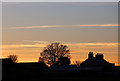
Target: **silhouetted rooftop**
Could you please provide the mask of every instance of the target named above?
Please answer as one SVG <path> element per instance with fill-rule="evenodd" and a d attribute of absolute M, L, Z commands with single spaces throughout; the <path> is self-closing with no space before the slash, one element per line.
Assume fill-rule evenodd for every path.
<path fill-rule="evenodd" d="M 103 57 L 103 54 L 101 54 L 97 53 L 94 58 L 93 53 L 94 52 L 90 53 L 92 52 L 89 52 L 88 56 L 88 60 L 87 58 L 84 62 L 82 62 L 80 66 L 83 67 L 91 67 L 95 66 L 106 67 L 114 66 L 114 64 L 112 63 L 107 62 Z"/>

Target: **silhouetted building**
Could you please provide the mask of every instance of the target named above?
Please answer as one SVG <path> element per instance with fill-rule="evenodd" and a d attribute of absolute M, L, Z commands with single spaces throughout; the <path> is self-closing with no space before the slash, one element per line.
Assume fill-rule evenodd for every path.
<path fill-rule="evenodd" d="M 3 58 L 1 59 L 0 60 L 2 61 L 2 65 L 5 66 L 11 65 L 15 63 L 9 58 Z"/>
<path fill-rule="evenodd" d="M 79 65 L 82 67 L 111 67 L 115 65 L 114 63 L 110 63 L 105 60 L 103 54 L 97 53 L 95 56 L 95 58 L 93 52 L 89 52 L 88 57 L 88 59 L 87 59 Z"/>
<path fill-rule="evenodd" d="M 14 63 L 11 59 L 7 58 L 3 59 L 0 59 L 2 62 L 2 67 L 5 68 L 13 68 L 11 67 L 15 68 L 19 68 L 20 70 L 20 68 L 27 69 L 47 69 L 49 67 L 43 62 L 35 62 L 21 63 Z"/>

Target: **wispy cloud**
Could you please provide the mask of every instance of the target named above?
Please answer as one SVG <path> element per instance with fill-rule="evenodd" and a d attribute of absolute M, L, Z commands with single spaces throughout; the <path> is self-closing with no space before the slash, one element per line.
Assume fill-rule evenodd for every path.
<path fill-rule="evenodd" d="M 15 44 L 17 45 L 11 44 L 13 45 L 9 44 L 11 45 L 2 45 L 3 50 L 5 48 L 22 48 L 29 47 L 27 48 L 32 47 L 32 48 L 35 47 L 40 47 L 38 48 L 43 47 L 47 46 L 45 45 L 47 44 Z"/>
<path fill-rule="evenodd" d="M 107 27 L 116 26 L 120 26 L 120 25 L 116 24 L 103 24 L 99 25 L 97 24 L 93 24 L 91 25 L 80 25 L 78 26 L 85 27 L 95 27 L 93 26 L 98 27 Z"/>
<path fill-rule="evenodd" d="M 72 46 L 111 46 L 118 45 L 118 43 L 67 43 L 67 45 Z"/>
<path fill-rule="evenodd" d="M 2 48 L 18 48 L 23 47 L 21 48 L 28 47 L 39 47 L 37 48 L 41 47 L 45 47 L 49 44 L 51 43 L 49 42 L 44 41 L 46 42 L 43 41 L 33 41 L 34 43 L 36 44 L 20 44 L 12 45 L 14 44 L 10 45 L 2 45 Z M 71 46 L 73 47 L 80 46 L 116 46 L 119 44 L 117 43 L 80 43 L 66 42 L 61 42 L 59 43 L 69 46 L 67 47 Z M 31 42 L 32 42 L 32 41 L 31 41 Z"/>
<path fill-rule="evenodd" d="M 52 42 L 48 41 L 36 41 L 24 40 L 24 42 L 33 42 L 34 43 L 47 45 L 51 43 L 59 42 L 59 43 L 71 46 L 81 46 L 79 45 L 83 46 L 81 45 L 86 46 L 114 46 L 115 44 L 115 46 L 119 44 L 116 42 L 100 42 L 88 43 L 84 43 L 72 42 L 68 42 L 56 41 Z"/>
<path fill-rule="evenodd" d="M 44 28 L 51 28 L 64 27 L 116 27 L 120 26 L 119 24 L 85 24 L 81 25 L 52 25 L 48 26 L 50 25 L 42 26 L 32 26 L 18 27 L 11 27 L 8 29 L 31 29 Z"/>
<path fill-rule="evenodd" d="M 29 26 L 27 27 L 12 27 L 9 29 L 27 29 L 40 28 L 47 28 L 54 27 L 58 27 L 56 26 Z"/>

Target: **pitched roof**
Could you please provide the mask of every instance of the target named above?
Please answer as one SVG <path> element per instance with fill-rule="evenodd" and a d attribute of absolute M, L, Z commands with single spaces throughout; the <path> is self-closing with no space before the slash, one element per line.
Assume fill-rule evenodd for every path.
<path fill-rule="evenodd" d="M 105 59 L 100 57 L 100 59 L 98 54 L 97 53 L 96 57 L 89 58 L 85 60 L 85 61 L 80 64 L 81 67 L 91 67 L 96 66 L 105 67 L 114 66 L 114 64 L 112 63 L 107 62 Z"/>

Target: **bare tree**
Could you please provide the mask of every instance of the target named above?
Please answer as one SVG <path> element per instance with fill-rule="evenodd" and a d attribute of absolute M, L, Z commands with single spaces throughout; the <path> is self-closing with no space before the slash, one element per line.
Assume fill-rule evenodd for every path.
<path fill-rule="evenodd" d="M 65 57 L 63 56 L 70 58 L 70 50 L 66 48 L 69 48 L 65 45 L 63 45 L 59 43 L 53 43 L 44 48 L 42 52 L 41 51 L 39 61 L 42 61 L 46 63 L 46 64 L 50 64 L 51 65 L 55 63 L 56 63 L 57 60 L 58 62 L 58 58 L 62 57 L 60 56 Z"/>
<path fill-rule="evenodd" d="M 72 62 L 74 63 L 72 64 L 78 65 L 76 66 L 80 67 L 81 61 L 77 60 Z"/>
<path fill-rule="evenodd" d="M 9 58 L 15 63 L 19 62 L 18 61 L 17 57 L 18 58 L 16 55 L 11 55 L 7 56 Z"/>

